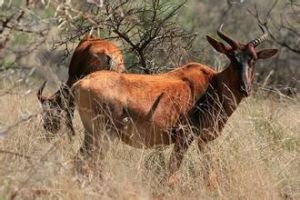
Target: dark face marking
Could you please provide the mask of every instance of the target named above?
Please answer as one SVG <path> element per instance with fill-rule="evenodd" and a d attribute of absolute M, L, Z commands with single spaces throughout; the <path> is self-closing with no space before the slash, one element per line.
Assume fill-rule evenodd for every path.
<path fill-rule="evenodd" d="M 240 90 L 244 96 L 248 96 L 250 95 L 252 91 L 252 87 L 254 70 L 255 58 L 255 54 L 250 50 L 246 48 L 247 49 L 232 51 L 234 52 L 229 53 L 228 56 L 232 63 L 234 68 L 238 73 L 239 74 L 239 78 L 238 83 L 239 81 L 239 86 L 238 86 Z"/>
<path fill-rule="evenodd" d="M 254 67 L 256 60 L 269 58 L 275 55 L 278 51 L 278 49 L 267 49 L 261 50 L 257 52 L 255 48 L 267 39 L 268 34 L 266 28 L 260 24 L 259 26 L 263 32 L 261 36 L 256 38 L 252 40 L 246 44 L 243 44 L 239 42 L 234 40 L 226 34 L 222 32 L 222 24 L 217 32 L 220 38 L 226 42 L 231 46 L 227 46 L 221 42 L 208 35 L 207 34 L 207 39 L 211 46 L 216 50 L 221 53 L 226 55 L 231 61 L 230 68 L 233 68 L 234 72 L 234 76 L 239 76 L 237 77 L 231 77 L 236 84 L 236 79 L 237 79 L 240 92 L 245 96 L 250 96 L 252 89 L 252 85 L 254 77 Z"/>

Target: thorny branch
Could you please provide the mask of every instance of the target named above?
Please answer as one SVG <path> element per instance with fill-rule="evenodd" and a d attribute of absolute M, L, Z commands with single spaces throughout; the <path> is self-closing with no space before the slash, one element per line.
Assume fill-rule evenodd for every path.
<path fill-rule="evenodd" d="M 92 12 L 92 9 L 87 12 L 84 12 L 69 5 L 62 4 L 57 14 L 63 27 L 65 27 L 72 39 L 78 38 L 83 34 L 89 32 L 92 28 L 99 29 L 116 37 L 122 40 L 127 47 L 126 52 L 132 58 L 136 57 L 139 62 L 131 61 L 132 66 L 128 66 L 128 68 L 135 68 L 140 70 L 145 73 L 153 73 L 158 64 L 160 54 L 154 54 L 158 50 L 162 51 L 173 59 L 178 58 L 175 53 L 177 48 L 177 50 L 190 48 L 191 41 L 195 38 L 195 34 L 185 31 L 177 25 L 175 19 L 178 12 L 185 2 L 179 4 L 175 6 L 160 0 L 154 0 L 150 2 L 145 2 L 138 6 L 133 0 L 125 0 L 121 1 L 107 1 L 102 9 L 98 8 L 96 12 Z"/>
<path fill-rule="evenodd" d="M 280 16 L 280 22 L 277 22 L 272 16 L 272 12 L 277 5 L 279 1 L 280 0 L 275 0 L 271 6 L 269 10 L 268 10 L 264 20 L 262 18 L 258 10 L 257 6 L 254 7 L 254 10 L 248 9 L 248 12 L 256 19 L 258 23 L 264 26 L 269 34 L 270 38 L 279 45 L 286 48 L 291 51 L 295 53 L 300 54 L 300 47 L 298 39 L 300 35 L 300 33 L 298 29 L 300 28 L 300 21 L 295 20 L 296 26 L 291 24 L 286 16 L 287 15 L 283 12 Z M 295 4 L 292 0 L 289 7 L 294 9 L 292 9 L 292 13 L 294 16 L 297 11 L 296 11 L 295 7 L 299 7 L 297 8 L 300 9 L 300 5 Z M 277 29 L 276 31 L 277 35 L 274 34 L 271 30 L 269 24 L 273 23 L 273 27 Z M 280 34 L 283 32 L 288 32 L 285 34 Z"/>
<path fill-rule="evenodd" d="M 25 8 L 18 9 L 12 14 L 8 16 L 3 15 L 1 16 L 0 17 L 0 22 L 2 26 L 0 28 L 0 36 L 4 37 L 3 38 L 1 42 L 0 40 L 0 49 L 4 48 L 10 39 L 12 32 L 12 31 L 16 31 L 23 32 L 39 34 L 43 36 L 45 34 L 45 30 L 38 31 L 34 31 L 22 28 L 21 21 L 24 17 L 26 13 L 25 10 L 30 10 L 30 3 L 32 3 L 28 0 L 26 0 Z M 6 31 L 7 29 L 7 33 Z"/>

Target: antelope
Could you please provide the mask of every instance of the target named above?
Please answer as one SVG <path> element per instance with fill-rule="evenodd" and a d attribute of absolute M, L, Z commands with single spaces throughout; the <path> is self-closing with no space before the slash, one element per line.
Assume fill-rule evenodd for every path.
<path fill-rule="evenodd" d="M 76 105 L 83 125 L 85 129 L 84 141 L 78 154 L 89 155 L 97 149 L 101 149 L 105 144 L 103 136 L 105 132 L 107 137 L 117 137 L 127 144 L 137 148 L 160 148 L 168 145 L 175 144 L 170 158 L 169 171 L 170 176 L 177 171 L 188 148 L 195 139 L 198 143 L 199 150 L 203 150 L 205 144 L 217 138 L 220 134 L 228 119 L 236 109 L 243 98 L 247 97 L 251 94 L 255 71 L 255 64 L 258 59 L 265 59 L 271 57 L 277 53 L 278 49 L 266 49 L 258 51 L 255 48 L 268 38 L 266 32 L 262 26 L 263 33 L 261 36 L 245 44 L 234 40 L 221 31 L 221 27 L 217 32 L 220 38 L 227 42 L 229 46 L 207 35 L 208 43 L 217 51 L 227 56 L 230 61 L 222 71 L 217 71 L 206 65 L 198 63 L 189 63 L 179 68 L 169 72 L 156 75 L 122 74 L 110 71 L 101 71 L 93 73 L 75 83 L 72 88 Z M 103 125 L 107 126 L 103 132 Z"/>
<path fill-rule="evenodd" d="M 90 34 L 88 34 L 79 43 L 74 52 L 69 66 L 68 79 L 54 94 L 49 97 L 46 97 L 42 95 L 46 82 L 44 82 L 38 91 L 37 96 L 38 99 L 42 105 L 42 116 L 44 129 L 54 134 L 60 129 L 60 122 L 65 114 L 65 123 L 69 131 L 69 136 L 71 139 L 71 134 L 74 135 L 75 133 L 72 122 L 74 107 L 73 98 L 70 92 L 70 87 L 79 79 L 93 72 L 106 69 L 110 69 L 119 72 L 125 71 L 123 56 L 121 51 L 116 45 L 109 41 L 97 38 Z"/>

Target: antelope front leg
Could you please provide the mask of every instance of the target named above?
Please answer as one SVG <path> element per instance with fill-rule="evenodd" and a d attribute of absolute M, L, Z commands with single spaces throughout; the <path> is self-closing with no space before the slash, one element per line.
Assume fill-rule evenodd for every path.
<path fill-rule="evenodd" d="M 204 161 L 203 162 L 203 178 L 207 185 L 210 190 L 211 190 L 216 187 L 215 186 L 217 181 L 217 178 L 214 172 L 213 166 L 213 162 L 211 154 L 208 152 L 207 151 L 207 143 L 201 139 L 197 139 L 199 140 L 197 142 L 199 151 L 203 154 Z"/>
<path fill-rule="evenodd" d="M 174 148 L 171 155 L 169 165 L 169 175 L 171 176 L 179 170 L 181 163 L 183 159 L 184 155 L 186 152 L 188 148 L 188 145 L 185 144 L 183 145 L 175 143 Z"/>
<path fill-rule="evenodd" d="M 185 154 L 188 149 L 189 145 L 191 144 L 192 140 L 189 140 L 183 137 L 179 137 L 179 135 L 176 139 L 173 150 L 171 154 L 169 165 L 169 178 L 168 183 L 169 185 L 173 185 L 178 181 L 178 177 L 175 174 L 179 169 L 182 162 L 183 158 Z"/>

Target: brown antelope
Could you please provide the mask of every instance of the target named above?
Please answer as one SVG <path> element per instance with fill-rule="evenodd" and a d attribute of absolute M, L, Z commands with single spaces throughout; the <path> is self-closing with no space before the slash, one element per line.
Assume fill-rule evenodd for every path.
<path fill-rule="evenodd" d="M 48 131 L 52 133 L 56 133 L 60 128 L 60 121 L 65 113 L 65 122 L 70 131 L 74 136 L 74 130 L 72 122 L 72 119 L 74 111 L 73 97 L 70 94 L 69 89 L 76 81 L 85 76 L 93 72 L 101 70 L 107 70 L 111 69 L 118 72 L 122 72 L 125 71 L 123 56 L 121 51 L 116 45 L 109 41 L 103 40 L 95 37 L 91 35 L 87 35 L 78 45 L 75 50 L 72 57 L 69 67 L 68 75 L 69 75 L 68 79 L 65 84 L 62 85 L 52 96 L 48 97 L 43 96 L 42 93 L 46 83 L 45 81 L 38 91 L 37 96 L 42 105 L 43 111 L 43 127 Z"/>
<path fill-rule="evenodd" d="M 218 137 L 226 122 L 243 98 L 251 94 L 253 81 L 255 73 L 255 62 L 259 59 L 265 59 L 277 54 L 278 49 L 265 49 L 257 52 L 256 47 L 268 37 L 266 33 L 246 44 L 242 44 L 230 38 L 219 29 L 216 33 L 229 44 L 229 47 L 207 35 L 207 40 L 217 51 L 226 55 L 231 62 L 222 71 L 218 72 L 205 65 L 197 63 L 190 63 L 167 73 L 155 75 L 122 74 L 109 71 L 101 71 L 93 73 L 74 84 L 72 89 L 77 107 L 84 127 L 86 131 L 83 144 L 80 153 L 90 153 L 95 148 L 101 149 L 101 141 L 104 135 L 101 131 L 105 123 L 107 136 L 116 136 L 129 145 L 136 147 L 154 148 L 174 144 L 174 148 L 170 160 L 170 175 L 179 168 L 184 155 L 193 140 L 198 140 L 200 150 L 204 144 Z"/>

